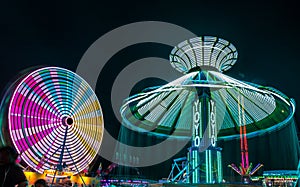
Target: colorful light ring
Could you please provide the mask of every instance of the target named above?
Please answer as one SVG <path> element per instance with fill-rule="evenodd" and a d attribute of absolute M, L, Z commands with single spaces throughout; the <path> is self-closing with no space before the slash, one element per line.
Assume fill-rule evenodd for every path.
<path fill-rule="evenodd" d="M 76 173 L 81 171 L 89 165 L 98 153 L 102 141 L 104 124 L 102 112 L 100 104 L 95 94 L 88 84 L 78 75 L 66 69 L 55 67 L 45 67 L 34 71 L 21 80 L 14 92 L 10 101 L 8 117 L 10 137 L 15 147 L 23 160 L 32 168 L 42 174 L 44 170 L 55 169 L 58 164 L 62 150 L 65 133 L 66 135 L 65 145 L 62 157 L 62 163 L 65 163 L 69 171 Z"/>

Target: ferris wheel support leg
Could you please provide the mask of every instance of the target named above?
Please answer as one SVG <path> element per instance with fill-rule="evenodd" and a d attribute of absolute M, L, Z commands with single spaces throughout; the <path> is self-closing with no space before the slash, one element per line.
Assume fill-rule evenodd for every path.
<path fill-rule="evenodd" d="M 58 168 L 56 167 L 58 166 L 56 166 L 54 175 L 52 181 L 50 185 L 50 187 L 52 187 L 57 173 Z M 56 150 L 51 156 L 52 156 L 63 146 L 61 146 L 57 149 Z"/>
<path fill-rule="evenodd" d="M 82 181 L 85 187 L 86 186 L 87 186 L 84 181 L 81 174 L 80 173 L 77 167 L 77 166 L 74 161 L 72 156 L 69 151 L 68 147 L 66 147 L 66 149 L 72 161 L 73 162 L 76 169 L 78 173 L 78 174 Z"/>
<path fill-rule="evenodd" d="M 63 167 L 63 163 L 62 163 L 64 152 L 66 140 L 68 130 L 68 126 L 66 126 L 66 130 L 65 131 L 63 143 L 60 155 L 59 162 L 57 166 L 57 169 L 60 171 L 62 171 Z"/>
<path fill-rule="evenodd" d="M 56 168 L 52 181 L 50 187 L 52 187 L 53 184 L 57 173 L 57 168 Z"/>
<path fill-rule="evenodd" d="M 61 144 L 52 154 L 51 156 L 47 158 L 46 162 L 48 162 L 49 158 L 52 158 L 55 153 L 61 148 Z"/>
<path fill-rule="evenodd" d="M 62 163 L 65 146 L 67 148 L 65 145 L 67 134 L 68 130 L 68 126 L 66 126 L 65 134 L 64 136 L 63 145 L 59 146 L 61 147 L 61 151 L 58 166 L 57 164 L 53 179 L 52 180 L 51 186 L 49 187 L 52 187 L 53 184 L 58 170 L 61 171 L 62 171 L 63 165 Z M 57 151 L 59 150 L 58 148 Z M 70 154 L 69 151 L 68 153 Z M 72 160 L 74 163 L 73 159 Z M 84 185 L 86 186 L 85 183 Z"/>

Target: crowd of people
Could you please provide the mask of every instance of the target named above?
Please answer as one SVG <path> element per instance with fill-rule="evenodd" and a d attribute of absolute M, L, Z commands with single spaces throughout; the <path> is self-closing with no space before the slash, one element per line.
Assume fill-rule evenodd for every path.
<path fill-rule="evenodd" d="M 2 146 L 4 147 L 0 147 L 0 187 L 28 187 L 28 182 L 26 177 L 23 171 L 23 169 L 16 161 L 18 157 L 17 153 L 12 147 L 8 146 Z M 35 181 L 35 183 L 30 187 L 48 187 L 49 185 L 44 179 L 39 179 Z M 62 184 L 60 184 L 50 185 L 52 187 L 71 187 L 72 185 L 71 181 L 67 181 Z M 79 187 L 80 185 L 75 184 L 72 186 L 76 186 Z"/>
<path fill-rule="evenodd" d="M 18 156 L 17 152 L 11 147 L 7 146 L 5 146 L 0 148 L 0 187 L 14 187 L 16 186 L 20 187 L 24 187 L 28 186 L 28 183 L 25 174 L 24 175 L 23 170 L 17 163 L 16 165 L 16 160 Z"/>

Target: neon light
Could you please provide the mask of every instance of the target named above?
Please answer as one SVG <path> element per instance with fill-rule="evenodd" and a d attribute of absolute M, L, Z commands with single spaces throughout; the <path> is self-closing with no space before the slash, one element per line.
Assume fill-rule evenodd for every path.
<path fill-rule="evenodd" d="M 193 130 L 194 128 L 193 135 L 193 144 L 195 147 L 199 147 L 200 145 L 200 137 L 202 133 L 201 129 L 203 129 L 200 126 L 200 122 L 201 114 L 199 110 L 200 107 L 199 107 L 201 103 L 200 104 L 199 100 L 195 100 L 197 101 L 194 101 L 193 110 L 193 123 L 194 121 Z"/>
<path fill-rule="evenodd" d="M 210 184 L 211 182 L 212 184 L 212 161 L 211 150 L 207 150 L 208 154 L 208 158 L 209 166 L 208 165 L 209 169 L 208 174 L 209 175 L 209 179 L 208 179 Z"/>
<path fill-rule="evenodd" d="M 214 148 L 216 145 L 217 137 L 217 133 L 216 116 L 216 109 L 215 102 L 212 100 L 210 100 L 210 126 L 211 130 L 210 133 L 211 143 Z"/>
<path fill-rule="evenodd" d="M 221 183 L 223 179 L 223 174 L 222 163 L 222 159 L 221 152 L 219 151 L 217 151 L 217 163 L 218 167 L 217 165 L 218 169 L 217 167 L 218 171 L 218 174 L 217 179 L 219 183 Z"/>
<path fill-rule="evenodd" d="M 239 117 L 238 115 L 239 120 L 240 132 L 240 136 L 241 156 L 241 163 L 239 169 L 233 164 L 227 166 L 230 167 L 240 175 L 243 176 L 250 176 L 254 174 L 257 170 L 263 166 L 262 164 L 258 164 L 253 170 L 252 168 L 252 164 L 251 162 L 249 166 L 248 151 L 247 137 L 246 126 L 244 102 L 244 97 L 242 96 L 238 96 L 238 111 Z"/>
<path fill-rule="evenodd" d="M 8 116 L 10 136 L 15 147 L 22 158 L 30 167 L 41 173 L 45 170 L 51 169 L 58 164 L 62 147 L 64 133 L 68 128 L 64 153 L 62 156 L 62 162 L 66 164 L 72 173 L 77 173 L 76 166 L 80 172 L 90 164 L 99 151 L 103 135 L 103 117 L 100 104 L 95 94 L 88 84 L 81 77 L 70 71 L 62 68 L 54 67 L 47 67 L 38 69 L 30 73 L 22 79 L 15 89 L 10 101 Z"/>
<path fill-rule="evenodd" d="M 205 172 L 206 174 L 206 183 L 209 183 L 209 157 L 207 149 L 205 152 L 205 159 L 206 167 L 205 165 L 206 169 L 205 171 L 207 172 Z"/>
<path fill-rule="evenodd" d="M 198 178 L 196 169 L 197 165 L 196 159 L 197 161 L 196 156 L 197 158 L 197 151 L 192 150 L 194 151 L 192 152 L 193 154 L 193 159 L 194 157 L 193 162 L 193 170 L 196 170 L 192 173 L 194 173 L 193 176 L 193 183 L 196 183 L 197 182 L 197 178 Z"/>

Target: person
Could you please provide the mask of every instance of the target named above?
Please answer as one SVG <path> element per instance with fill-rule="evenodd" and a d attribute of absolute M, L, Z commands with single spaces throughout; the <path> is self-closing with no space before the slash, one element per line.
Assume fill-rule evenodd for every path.
<path fill-rule="evenodd" d="M 26 187 L 27 185 L 27 180 L 25 175 L 23 172 L 22 168 L 16 164 L 16 160 L 18 156 L 17 152 L 11 147 L 9 146 L 4 146 L 0 148 L 0 187 L 16 187 L 14 186 L 21 187 Z"/>
<path fill-rule="evenodd" d="M 34 187 L 48 187 L 48 186 L 45 180 L 43 179 L 39 179 L 34 183 Z"/>

